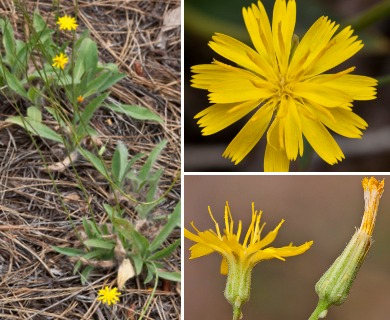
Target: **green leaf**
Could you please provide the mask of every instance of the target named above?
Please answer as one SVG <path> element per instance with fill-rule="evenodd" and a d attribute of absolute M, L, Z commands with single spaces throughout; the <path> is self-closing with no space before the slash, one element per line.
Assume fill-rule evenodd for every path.
<path fill-rule="evenodd" d="M 82 285 L 85 285 L 88 281 L 89 276 L 92 271 L 94 270 L 94 266 L 88 265 L 90 266 L 86 266 L 83 271 L 82 271 L 80 275 L 81 277 L 81 281 Z"/>
<path fill-rule="evenodd" d="M 171 255 L 180 244 L 181 243 L 181 239 L 177 239 L 177 240 L 165 248 L 157 252 L 149 257 L 148 260 L 160 260 L 167 257 Z"/>
<path fill-rule="evenodd" d="M 147 160 L 141 169 L 139 173 L 138 178 L 142 181 L 146 181 L 153 166 L 163 149 L 166 145 L 168 141 L 164 139 L 156 146 L 154 148 L 151 152 Z"/>
<path fill-rule="evenodd" d="M 75 275 L 80 269 L 82 265 L 82 262 L 79 260 L 75 263 L 73 271 L 73 275 Z"/>
<path fill-rule="evenodd" d="M 74 74 L 73 72 L 74 79 L 80 80 L 85 72 L 89 72 L 94 73 L 96 69 L 98 60 L 98 56 L 96 43 L 89 38 L 84 38 L 79 47 L 74 69 Z"/>
<path fill-rule="evenodd" d="M 86 106 L 84 111 L 81 114 L 78 127 L 77 128 L 77 136 L 80 138 L 84 137 L 85 133 L 86 133 L 86 129 L 95 111 L 100 107 L 102 102 L 108 97 L 109 93 L 105 93 L 96 97 Z"/>
<path fill-rule="evenodd" d="M 97 258 L 102 259 L 104 259 L 105 256 L 107 256 L 107 249 L 103 249 L 99 248 L 90 251 L 82 255 L 82 257 L 89 260 Z"/>
<path fill-rule="evenodd" d="M 15 116 L 13 117 L 9 117 L 6 121 L 6 122 L 10 122 L 18 125 L 22 127 L 29 132 L 42 138 L 44 138 L 64 144 L 64 141 L 62 137 L 53 130 L 48 127 L 42 123 L 34 121 L 29 118 L 23 118 L 19 116 Z"/>
<path fill-rule="evenodd" d="M 16 53 L 15 52 L 15 45 L 14 32 L 12 27 L 9 21 L 7 20 L 0 19 L 0 27 L 3 34 L 3 43 L 5 51 L 5 59 L 4 59 L 9 65 L 10 67 L 14 66 Z"/>
<path fill-rule="evenodd" d="M 0 72 L 9 88 L 20 96 L 26 99 L 29 99 L 28 95 L 21 82 L 11 73 L 8 70 L 5 66 L 2 66 L 2 70 Z"/>
<path fill-rule="evenodd" d="M 142 256 L 143 255 L 147 252 L 147 251 L 149 248 L 149 244 L 150 246 L 148 239 L 135 230 L 133 230 L 132 234 L 131 232 L 133 242 L 138 249 Z"/>
<path fill-rule="evenodd" d="M 86 217 L 83 217 L 82 220 L 83 225 L 84 229 L 85 232 L 88 238 L 92 238 L 96 236 L 93 231 L 90 225 L 88 219 L 87 221 Z"/>
<path fill-rule="evenodd" d="M 42 17 L 38 12 L 39 11 L 35 11 L 33 15 L 33 26 L 35 30 L 37 33 L 41 33 L 46 27 L 46 23 L 44 19 Z"/>
<path fill-rule="evenodd" d="M 135 254 L 131 256 L 132 261 L 134 264 L 134 268 L 137 276 L 138 275 L 141 273 L 143 266 L 144 262 L 141 255 L 139 254 Z"/>
<path fill-rule="evenodd" d="M 163 227 L 159 233 L 152 242 L 150 246 L 150 250 L 153 251 L 158 249 L 162 244 L 169 236 L 174 229 L 179 223 L 180 226 L 181 212 L 181 202 L 179 201 L 171 215 L 169 216 L 167 224 Z"/>
<path fill-rule="evenodd" d="M 148 263 L 146 264 L 147 270 L 147 275 L 144 281 L 145 284 L 151 281 L 154 277 L 156 273 L 156 267 L 152 264 Z"/>
<path fill-rule="evenodd" d="M 42 122 L 42 114 L 38 107 L 34 106 L 32 106 L 27 109 L 27 117 L 32 120 L 38 122 Z"/>
<path fill-rule="evenodd" d="M 62 247 L 55 246 L 51 246 L 54 250 L 60 253 L 68 256 L 75 257 L 81 256 L 84 252 L 83 250 L 74 248 Z"/>
<path fill-rule="evenodd" d="M 32 88 L 29 88 L 27 93 L 29 101 L 36 105 L 37 105 L 41 104 L 39 103 L 42 96 L 42 93 L 38 91 L 35 87 L 30 87 Z"/>
<path fill-rule="evenodd" d="M 128 152 L 126 147 L 123 142 L 119 141 L 115 150 L 112 160 L 112 173 L 114 180 L 118 185 L 122 185 L 123 180 L 125 176 L 127 164 Z"/>
<path fill-rule="evenodd" d="M 91 247 L 106 249 L 110 250 L 115 248 L 115 243 L 112 242 L 107 240 L 99 239 L 88 239 L 84 241 L 84 245 Z"/>
<path fill-rule="evenodd" d="M 87 150 L 86 150 L 82 148 L 78 148 L 78 150 L 84 157 L 87 160 L 104 176 L 107 180 L 111 180 L 110 179 L 108 172 L 108 169 L 107 169 L 103 160 Z"/>
<path fill-rule="evenodd" d="M 107 104 L 105 106 L 114 112 L 126 114 L 132 118 L 139 120 L 144 120 L 155 121 L 159 123 L 163 123 L 163 119 L 158 115 L 144 107 L 133 105 L 119 104 L 121 105 Z"/>
<path fill-rule="evenodd" d="M 109 74 L 112 72 L 103 72 L 97 77 L 93 80 L 88 82 L 85 89 L 84 97 L 87 97 L 93 94 L 104 91 L 112 86 L 127 75 L 123 74 L 119 74 L 121 73 L 113 74 Z"/>
<path fill-rule="evenodd" d="M 168 280 L 177 282 L 181 282 L 181 273 L 179 272 L 166 272 L 158 271 L 158 276 L 161 278 Z"/>
<path fill-rule="evenodd" d="M 115 218 L 115 216 L 112 220 L 112 222 L 116 229 L 123 237 L 132 242 L 134 242 L 134 240 L 132 234 L 134 230 L 134 226 L 131 223 L 131 222 L 126 219 L 120 218 Z"/>

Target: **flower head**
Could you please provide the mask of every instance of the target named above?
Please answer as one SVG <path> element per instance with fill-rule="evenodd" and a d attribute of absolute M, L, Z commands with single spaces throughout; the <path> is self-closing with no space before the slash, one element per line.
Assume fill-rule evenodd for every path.
<path fill-rule="evenodd" d="M 319 303 L 314 313 L 323 313 L 325 316 L 328 308 L 332 305 L 341 305 L 347 298 L 354 281 L 360 268 L 363 263 L 372 243 L 372 235 L 374 227 L 380 199 L 384 190 L 384 180 L 379 181 L 374 178 L 364 178 L 362 182 L 364 192 L 365 208 L 361 225 L 359 229 L 354 234 L 344 250 L 331 266 L 324 274 L 317 283 L 315 287 L 317 293 L 319 297 Z"/>
<path fill-rule="evenodd" d="M 60 54 L 55 56 L 52 60 L 53 64 L 51 65 L 54 67 L 60 68 L 60 69 L 64 70 L 65 66 L 68 62 L 68 58 L 64 53 L 60 53 Z"/>
<path fill-rule="evenodd" d="M 59 25 L 59 29 L 62 30 L 76 30 L 78 25 L 77 26 L 76 19 L 73 17 L 71 17 L 66 15 L 62 17 L 59 17 L 57 22 L 55 23 Z"/>
<path fill-rule="evenodd" d="M 234 231 L 234 222 L 227 202 L 224 215 L 225 227 L 222 235 L 219 225 L 214 218 L 209 207 L 209 213 L 215 225 L 215 231 L 210 229 L 205 231 L 199 231 L 192 221 L 191 225 L 196 232 L 195 234 L 184 228 L 184 236 L 197 243 L 190 248 L 191 254 L 190 259 L 198 258 L 209 254 L 215 252 L 219 253 L 222 257 L 221 268 L 221 273 L 227 276 L 227 282 L 225 292 L 225 296 L 232 305 L 242 304 L 249 299 L 250 283 L 250 278 L 252 269 L 258 262 L 275 258 L 284 261 L 286 257 L 295 256 L 303 253 L 309 249 L 313 242 L 313 240 L 297 247 L 291 244 L 282 248 L 266 247 L 274 241 L 284 220 L 283 219 L 275 229 L 262 238 L 261 233 L 265 224 L 260 225 L 262 211 L 259 212 L 254 209 L 254 203 L 252 203 L 252 220 L 248 230 L 242 242 L 240 240 L 242 229 L 242 222 L 239 220 L 237 231 Z"/>
<path fill-rule="evenodd" d="M 276 0 L 271 24 L 261 1 L 243 10 L 245 24 L 255 49 L 227 35 L 216 33 L 208 44 L 215 52 L 238 65 L 234 66 L 214 60 L 211 64 L 192 66 L 194 74 L 191 86 L 209 91 L 209 100 L 213 105 L 197 114 L 194 118 L 200 118 L 198 123 L 202 130 L 203 135 L 211 135 L 227 127 L 255 110 L 254 114 L 229 145 L 223 155 L 237 164 L 250 152 L 266 132 L 267 142 L 264 161 L 264 171 L 288 171 L 290 162 L 303 154 L 304 148 L 303 135 L 323 160 L 332 165 L 343 159 L 344 154 L 328 130 L 329 129 L 343 136 L 351 138 L 360 138 L 367 124 L 362 118 L 352 112 L 352 101 L 357 100 L 368 100 L 375 99 L 377 81 L 372 78 L 352 74 L 354 67 L 335 73 L 324 73 L 348 59 L 359 51 L 363 46 L 349 26 L 336 33 L 339 26 L 324 16 L 319 18 L 306 33 L 300 42 L 294 34 L 296 15 L 296 0 Z"/>
<path fill-rule="evenodd" d="M 99 290 L 98 295 L 99 295 L 98 300 L 110 306 L 111 304 L 115 305 L 119 300 L 119 296 L 122 294 L 116 290 L 118 289 L 115 287 L 111 289 L 107 286 L 103 289 Z"/>
<path fill-rule="evenodd" d="M 84 101 L 84 97 L 81 95 L 80 94 L 77 98 L 77 101 L 78 103 L 82 103 Z"/>

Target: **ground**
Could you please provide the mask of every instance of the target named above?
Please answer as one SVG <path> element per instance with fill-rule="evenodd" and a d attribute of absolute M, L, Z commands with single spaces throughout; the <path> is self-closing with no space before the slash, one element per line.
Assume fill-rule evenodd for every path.
<path fill-rule="evenodd" d="M 76 173 L 70 167 L 58 173 L 42 170 L 44 163 L 51 164 L 63 160 L 66 153 L 60 145 L 36 137 L 33 144 L 30 137 L 21 127 L 5 122 L 6 118 L 16 113 L 15 108 L 1 96 L 0 118 L 0 319 L 139 319 L 143 308 L 147 311 L 143 319 L 180 319 L 180 285 L 174 282 L 160 280 L 155 296 L 150 296 L 153 283 L 145 284 L 143 275 L 129 280 L 117 306 L 109 307 L 97 301 L 97 292 L 104 286 L 115 286 L 117 266 L 109 268 L 97 267 L 85 285 L 81 284 L 79 274 L 72 274 L 74 261 L 53 250 L 51 246 L 78 247 L 80 243 L 74 232 L 81 227 L 81 219 L 93 213 L 98 223 L 108 219 L 102 205 L 112 199 L 107 183 L 88 162 L 79 157 L 75 163 Z M 55 14 L 73 16 L 77 13 L 78 31 L 89 29 L 91 36 L 97 43 L 100 62 L 114 62 L 127 76 L 112 88 L 110 98 L 122 103 L 143 106 L 154 112 L 164 119 L 163 124 L 137 120 L 102 109 L 95 114 L 91 124 L 99 134 L 99 143 L 106 146 L 104 156 L 109 162 L 118 141 L 123 141 L 132 155 L 142 152 L 148 154 L 158 142 L 166 138 L 168 142 L 155 167 L 164 169 L 159 193 L 167 192 L 167 198 L 154 215 L 170 214 L 180 198 L 180 113 L 180 26 L 167 26 L 166 16 L 174 9 L 180 6 L 180 0 L 140 1 L 59 1 L 56 6 L 49 0 L 37 1 L 21 1 L 29 14 L 38 10 L 51 27 L 55 25 Z M 24 22 L 18 6 L 18 1 L 5 0 L 0 2 L 0 16 L 9 18 L 16 32 L 16 37 L 23 38 Z M 180 246 L 171 257 L 164 262 L 164 269 L 171 271 L 180 271 Z M 127 219 L 136 224 L 140 222 L 130 202 L 121 202 Z M 148 221 L 144 233 L 150 238 L 162 224 Z M 171 234 L 166 245 L 181 237 L 178 229 Z"/>

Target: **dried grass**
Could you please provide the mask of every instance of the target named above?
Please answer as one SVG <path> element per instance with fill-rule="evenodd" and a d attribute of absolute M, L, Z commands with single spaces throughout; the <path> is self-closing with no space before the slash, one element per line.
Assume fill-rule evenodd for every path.
<path fill-rule="evenodd" d="M 86 161 L 78 160 L 76 164 L 79 177 L 70 169 L 50 175 L 42 169 L 43 158 L 48 165 L 64 159 L 64 151 L 57 145 L 37 139 L 37 145 L 32 144 L 29 136 L 20 128 L 4 123 L 5 118 L 15 113 L 14 108 L 5 102 L 0 108 L 0 319 L 137 319 L 151 294 L 151 290 L 143 284 L 142 277 L 128 281 L 119 304 L 113 308 L 101 305 L 96 299 L 97 291 L 106 285 L 115 285 L 115 269 L 97 268 L 91 277 L 88 285 L 81 286 L 79 275 L 72 275 L 73 262 L 52 250 L 51 245 L 76 247 L 79 243 L 72 225 L 80 227 L 82 217 L 92 210 L 100 223 L 106 219 L 102 205 L 110 199 L 107 184 Z M 116 63 L 128 76 L 112 89 L 111 98 L 123 103 L 142 105 L 157 113 L 165 120 L 163 125 L 137 121 L 101 109 L 93 119 L 93 126 L 99 132 L 102 143 L 107 144 L 108 159 L 118 140 L 125 142 L 131 154 L 142 152 L 148 153 L 163 138 L 169 142 L 157 164 L 165 169 L 161 193 L 167 190 L 180 171 L 180 26 L 163 32 L 162 42 L 157 40 L 163 26 L 163 19 L 168 11 L 180 5 L 180 0 L 164 1 L 118 1 L 114 0 L 80 1 L 78 3 L 78 22 L 81 29 L 89 29 L 92 37 L 97 41 L 101 61 Z M 144 319 L 180 319 L 180 295 L 173 283 L 161 282 Z M 0 15 L 9 17 L 15 29 L 19 30 L 18 36 L 23 37 L 23 19 L 12 0 L 0 0 Z M 31 14 L 37 8 L 53 27 L 54 17 L 52 1 L 29 1 L 22 1 Z M 157 214 L 170 212 L 180 197 L 180 186 L 178 182 L 168 194 L 168 200 Z M 178 250 L 166 264 L 166 268 L 172 271 L 180 271 L 180 251 Z M 59 5 L 60 13 L 74 15 L 76 2 L 62 1 Z M 134 222 L 138 221 L 134 212 L 129 205 L 125 213 Z M 180 237 L 180 232 L 176 232 L 169 239 L 174 240 Z M 159 226 L 152 226 L 149 231 L 151 236 Z M 86 193 L 79 189 L 79 183 L 83 183 Z"/>

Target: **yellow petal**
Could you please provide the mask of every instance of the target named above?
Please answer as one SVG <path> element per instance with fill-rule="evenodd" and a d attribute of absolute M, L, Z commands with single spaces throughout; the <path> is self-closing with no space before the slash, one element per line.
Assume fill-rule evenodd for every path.
<path fill-rule="evenodd" d="M 294 85 L 294 93 L 299 96 L 306 99 L 327 107 L 338 107 L 346 103 L 353 101 L 352 97 L 347 93 L 342 91 L 335 88 L 329 87 L 325 85 L 309 82 L 301 82 Z"/>
<path fill-rule="evenodd" d="M 241 42 L 233 38 L 223 34 L 217 33 L 211 38 L 214 40 L 209 42 L 209 46 L 216 52 L 227 59 L 228 59 L 249 70 L 257 73 L 265 77 L 265 73 L 261 66 L 253 62 L 247 55 L 255 56 L 259 54 L 248 46 Z"/>
<path fill-rule="evenodd" d="M 270 244 L 276 239 L 278 232 L 280 228 L 284 222 L 284 220 L 282 220 L 277 226 L 275 229 L 270 232 L 262 239 L 258 242 L 252 245 L 248 248 L 247 253 L 250 254 L 254 253 L 262 249 Z"/>
<path fill-rule="evenodd" d="M 251 100 L 242 103 L 220 104 L 216 104 L 210 107 L 205 109 L 196 115 L 195 118 L 202 118 L 198 121 L 198 125 L 203 128 L 201 133 L 204 135 L 210 135 L 215 133 L 229 126 L 240 119 L 259 106 L 262 100 Z"/>
<path fill-rule="evenodd" d="M 377 84 L 377 80 L 369 77 L 364 76 L 347 74 L 332 80 L 332 74 L 323 74 L 309 80 L 309 82 L 322 84 L 329 88 L 333 88 L 344 92 L 350 96 L 355 100 L 371 100 L 376 98 L 376 91 L 375 87 Z M 326 80 L 329 79 L 329 81 Z"/>
<path fill-rule="evenodd" d="M 242 79 L 238 78 L 234 80 L 228 80 L 215 84 L 209 88 L 210 94 L 208 95 L 211 103 L 229 103 L 246 101 L 251 100 L 266 99 L 274 95 L 274 91 L 267 82 L 259 78 L 254 81 L 250 79 Z"/>
<path fill-rule="evenodd" d="M 248 122 L 240 131 L 237 135 L 229 145 L 223 154 L 224 157 L 230 158 L 236 164 L 240 162 L 253 148 L 261 138 L 267 128 L 272 116 L 273 110 L 273 104 L 269 103 L 269 104 L 262 106 Z"/>
<path fill-rule="evenodd" d="M 227 275 L 228 273 L 228 265 L 227 261 L 225 257 L 222 257 L 222 259 L 220 267 L 220 273 L 223 275 Z"/>
<path fill-rule="evenodd" d="M 318 115 L 319 120 L 326 126 L 335 132 L 343 136 L 350 138 L 361 138 L 362 133 L 359 129 L 364 129 L 368 126 L 366 122 L 360 117 L 351 111 L 339 108 L 329 109 L 329 110 L 333 117 L 333 121 L 327 117 L 321 114 Z"/>
<path fill-rule="evenodd" d="M 311 65 L 305 74 L 308 77 L 310 77 L 324 72 L 340 64 L 348 59 L 359 51 L 363 46 L 360 40 L 358 42 L 356 36 L 351 37 L 353 30 L 351 30 L 351 27 L 346 27 L 331 40 L 329 48 L 326 51 L 319 59 L 316 59 L 316 63 Z"/>
<path fill-rule="evenodd" d="M 313 148 L 323 160 L 332 165 L 343 159 L 344 157 L 343 153 L 338 145 L 334 139 L 328 131 L 321 122 L 305 117 L 300 114 L 301 121 L 302 125 L 302 130 L 304 135 L 310 144 Z"/>
<path fill-rule="evenodd" d="M 327 17 L 320 17 L 310 28 L 306 33 L 298 45 L 295 52 L 290 64 L 289 69 L 289 75 L 293 76 L 303 69 L 306 69 L 313 61 L 317 56 L 319 52 L 323 50 L 330 40 L 337 29 L 338 25 L 335 26 L 335 22 L 330 21 Z"/>
<path fill-rule="evenodd" d="M 269 65 L 273 65 L 275 60 L 273 59 L 274 53 L 271 29 L 268 17 L 263 5 L 260 1 L 257 6 L 254 4 L 246 10 L 245 6 L 243 9 L 243 15 L 247 30 L 256 49 L 260 56 L 267 61 Z"/>
<path fill-rule="evenodd" d="M 285 150 L 281 148 L 280 144 L 279 133 L 279 121 L 275 119 L 273 123 L 274 129 L 272 130 L 270 129 L 267 134 L 267 142 L 264 160 L 264 172 L 289 172 L 289 166 L 290 162 L 287 157 Z"/>
<path fill-rule="evenodd" d="M 300 120 L 298 114 L 297 108 L 293 99 L 289 95 L 286 100 L 282 98 L 282 102 L 287 104 L 288 111 L 285 117 L 279 121 L 284 121 L 284 140 L 285 138 L 284 144 L 288 160 L 296 160 L 298 153 L 299 149 L 301 156 L 303 152 L 303 143 L 301 125 Z"/>
<path fill-rule="evenodd" d="M 202 65 L 196 65 L 191 68 L 192 72 L 196 74 L 192 78 L 192 87 L 203 89 L 208 89 L 215 84 L 219 84 L 225 81 L 232 81 L 236 80 L 243 81 L 243 80 L 256 81 L 261 80 L 258 76 L 251 72 L 243 69 L 231 66 L 227 64 L 222 63 L 218 61 L 214 61 L 212 64 Z"/>

